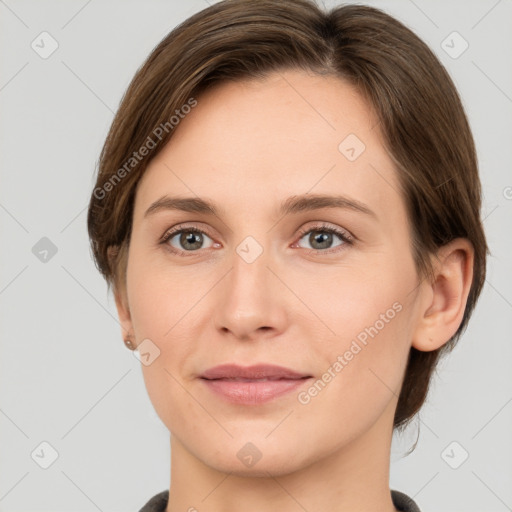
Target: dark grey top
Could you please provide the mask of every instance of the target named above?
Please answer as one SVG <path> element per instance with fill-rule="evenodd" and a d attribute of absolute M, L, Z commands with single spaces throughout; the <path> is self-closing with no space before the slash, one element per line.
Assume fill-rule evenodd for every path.
<path fill-rule="evenodd" d="M 391 495 L 393 503 L 396 509 L 402 512 L 421 512 L 417 505 L 410 497 L 403 493 L 395 490 L 391 490 Z M 141 508 L 139 512 L 165 512 L 170 491 L 166 490 L 154 496 Z"/>

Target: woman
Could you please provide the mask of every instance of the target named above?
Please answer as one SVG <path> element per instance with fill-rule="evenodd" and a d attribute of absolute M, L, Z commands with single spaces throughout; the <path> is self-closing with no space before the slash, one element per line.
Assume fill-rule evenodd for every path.
<path fill-rule="evenodd" d="M 156 47 L 129 85 L 105 143 L 88 213 L 89 232 L 96 264 L 113 290 L 126 345 L 139 353 L 147 390 L 156 411 L 171 433 L 171 487 L 149 500 L 141 511 L 318 510 L 419 511 L 417 503 L 389 486 L 390 447 L 393 429 L 403 429 L 423 405 L 437 360 L 453 347 L 466 326 L 484 283 L 487 247 L 480 217 L 480 185 L 473 139 L 459 96 L 448 74 L 427 46 L 397 20 L 374 8 L 348 4 L 325 13 L 309 1 L 228 0 L 200 11 L 175 29 Z"/>

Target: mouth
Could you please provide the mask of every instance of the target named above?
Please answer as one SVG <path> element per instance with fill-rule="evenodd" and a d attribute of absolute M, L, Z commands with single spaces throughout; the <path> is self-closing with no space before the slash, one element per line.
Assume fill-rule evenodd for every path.
<path fill-rule="evenodd" d="M 227 378 L 207 379 L 204 380 L 219 380 L 223 381 L 244 382 L 265 382 L 269 381 L 288 380 L 299 380 L 303 378 L 307 378 L 308 377 L 294 378 L 294 379 L 282 377 L 278 377 L 264 378 L 255 379 L 236 377 L 238 378 Z"/>
<path fill-rule="evenodd" d="M 200 377 L 210 391 L 231 403 L 250 405 L 255 405 L 265 403 L 287 394 L 301 386 L 313 376 L 298 372 L 281 366 L 262 364 L 246 367 L 233 364 L 224 364 L 206 370 Z"/>
<path fill-rule="evenodd" d="M 290 380 L 300 379 L 312 376 L 284 367 L 271 364 L 259 364 L 246 367 L 237 364 L 229 363 L 213 367 L 205 371 L 201 374 L 201 378 L 210 380 L 225 379 L 246 379 L 250 381 L 287 379 Z"/>

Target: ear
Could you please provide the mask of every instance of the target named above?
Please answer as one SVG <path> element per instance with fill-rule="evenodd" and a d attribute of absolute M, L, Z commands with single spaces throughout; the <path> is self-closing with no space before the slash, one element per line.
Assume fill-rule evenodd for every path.
<path fill-rule="evenodd" d="M 462 238 L 458 238 L 440 248 L 434 260 L 434 278 L 432 282 L 424 281 L 418 322 L 412 340 L 412 346 L 421 351 L 434 351 L 449 341 L 456 332 L 462 321 L 472 281 L 473 272 L 474 252 L 473 246 L 469 240 Z"/>
<path fill-rule="evenodd" d="M 116 306 L 121 327 L 121 332 L 123 340 L 130 339 L 135 346 L 134 333 L 129 306 L 127 298 L 126 281 L 126 274 L 123 278 L 116 275 L 115 273 L 113 281 L 113 290 Z M 107 248 L 107 254 L 111 268 L 126 268 L 127 249 L 125 245 L 114 245 Z"/>
<path fill-rule="evenodd" d="M 121 327 L 121 333 L 124 340 L 128 338 L 135 344 L 134 333 L 132 321 L 125 288 L 121 288 L 115 287 L 114 292 L 114 296 L 119 319 Z"/>

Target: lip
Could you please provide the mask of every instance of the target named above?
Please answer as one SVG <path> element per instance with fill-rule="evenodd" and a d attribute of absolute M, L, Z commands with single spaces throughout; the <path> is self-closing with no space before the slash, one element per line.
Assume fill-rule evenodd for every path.
<path fill-rule="evenodd" d="M 312 377 L 311 375 L 303 374 L 285 367 L 267 364 L 261 364 L 245 367 L 234 364 L 224 364 L 208 369 L 199 377 L 211 391 L 222 396 L 226 400 L 232 403 L 251 405 L 261 404 L 291 392 L 302 385 Z"/>
<path fill-rule="evenodd" d="M 200 377 L 207 379 L 258 379 L 267 378 L 272 380 L 283 379 L 299 379 L 311 376 L 309 375 L 297 372 L 285 367 L 271 364 L 259 364 L 245 367 L 235 364 L 224 364 L 210 368 L 202 373 Z"/>

